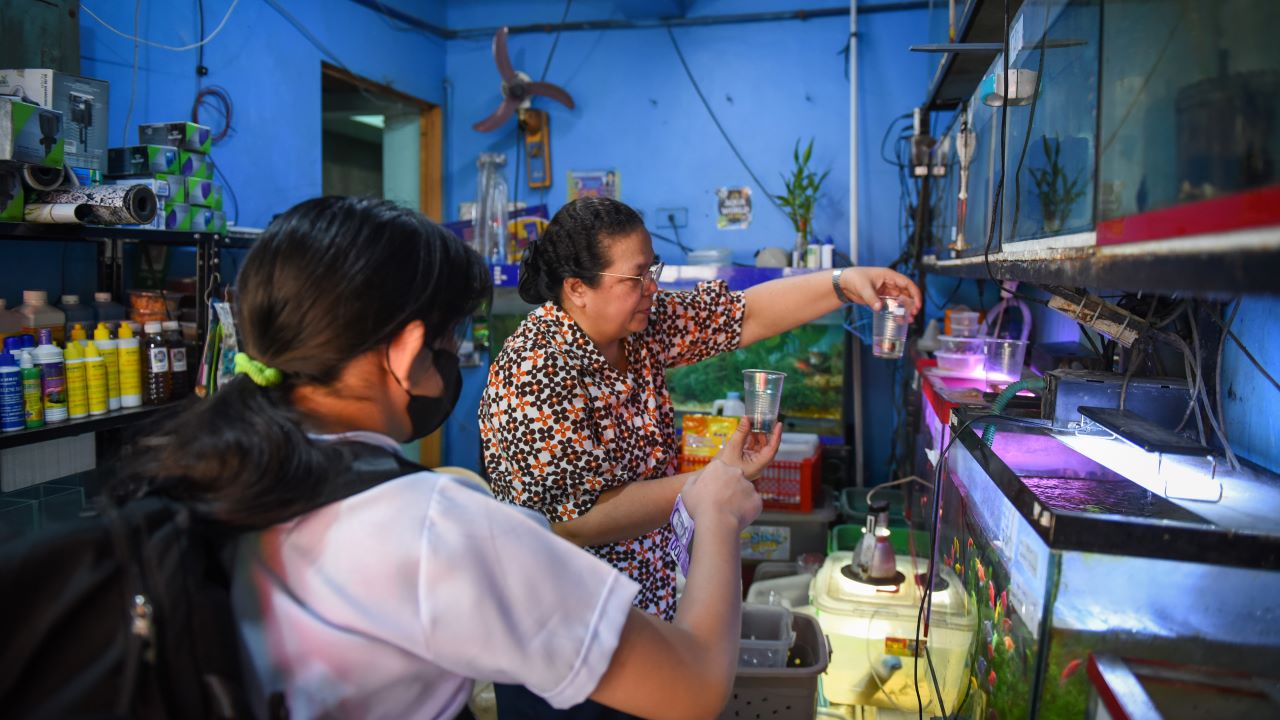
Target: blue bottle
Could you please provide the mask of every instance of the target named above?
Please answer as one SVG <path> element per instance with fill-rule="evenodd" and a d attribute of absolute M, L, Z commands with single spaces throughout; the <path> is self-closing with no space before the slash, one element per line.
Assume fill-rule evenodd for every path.
<path fill-rule="evenodd" d="M 10 432 L 20 430 L 25 427 L 25 417 L 21 374 L 18 364 L 9 352 L 0 353 L 0 432 Z"/>

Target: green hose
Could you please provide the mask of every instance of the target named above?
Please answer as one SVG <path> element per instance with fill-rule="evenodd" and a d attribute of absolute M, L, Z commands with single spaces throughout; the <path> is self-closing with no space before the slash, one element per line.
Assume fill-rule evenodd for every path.
<path fill-rule="evenodd" d="M 1042 378 L 1030 378 L 1011 383 L 997 397 L 991 410 L 992 414 L 1001 414 L 1015 395 L 1022 390 L 1043 391 L 1046 386 L 1046 381 Z M 982 440 L 990 448 L 993 444 L 996 432 L 996 427 L 994 423 L 988 423 L 984 429 Z"/>

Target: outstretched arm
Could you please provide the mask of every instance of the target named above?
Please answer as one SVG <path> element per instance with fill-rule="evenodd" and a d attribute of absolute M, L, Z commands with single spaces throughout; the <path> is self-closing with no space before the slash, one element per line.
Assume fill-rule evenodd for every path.
<path fill-rule="evenodd" d="M 771 337 L 809 322 L 840 307 L 841 303 L 832 284 L 832 272 L 822 271 L 777 279 L 751 287 L 746 292 L 746 307 L 741 336 L 740 347 Z M 922 296 L 915 283 L 900 273 L 883 267 L 849 267 L 841 273 L 840 284 L 846 296 L 852 301 L 879 310 L 879 295 L 904 297 L 910 315 L 914 316 L 922 306 Z"/>

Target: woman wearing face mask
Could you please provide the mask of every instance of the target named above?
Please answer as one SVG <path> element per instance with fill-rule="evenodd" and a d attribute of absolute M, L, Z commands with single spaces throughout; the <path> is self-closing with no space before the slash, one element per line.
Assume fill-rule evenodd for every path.
<path fill-rule="evenodd" d="M 147 478 L 148 489 L 190 500 L 227 523 L 267 528 L 241 537 L 232 591 L 251 682 L 262 700 L 282 692 L 294 717 L 449 718 L 464 708 L 474 678 L 527 685 L 558 708 L 593 699 L 645 717 L 713 716 L 723 704 L 734 675 L 740 619 L 737 535 L 759 513 L 760 501 L 743 472 L 767 461 L 776 445 L 758 455 L 744 449 L 745 427 L 716 461 L 684 486 L 682 500 L 697 526 L 688 585 L 691 599 L 670 626 L 632 608 L 637 584 L 548 531 L 537 517 L 496 501 L 455 479 L 412 467 L 360 493 L 301 514 L 315 495 L 369 454 L 402 464 L 397 443 L 423 436 L 442 424 L 459 394 L 455 333 L 491 290 L 482 258 L 416 212 L 380 200 L 331 197 L 304 202 L 275 219 L 245 260 L 238 282 L 238 369 L 245 373 L 144 441 L 130 477 Z"/>
<path fill-rule="evenodd" d="M 730 292 L 723 281 L 703 283 L 693 292 L 659 292 L 661 266 L 640 216 L 626 204 L 607 198 L 584 198 L 566 204 L 524 256 L 518 288 L 523 299 L 538 306 L 518 328 L 494 360 L 479 412 L 485 463 L 497 498 L 542 512 L 556 532 L 627 574 L 641 586 L 636 606 L 668 621 L 676 617 L 676 566 L 665 549 L 671 540 L 670 507 L 688 475 L 674 475 L 678 457 L 673 411 L 664 376 L 666 369 L 695 363 L 805 324 L 851 301 L 879 307 L 878 295 L 904 296 L 913 316 L 920 306 L 920 291 L 907 277 L 886 268 L 851 268 L 774 280 L 740 292 Z M 498 709 L 503 718 L 594 717 L 590 706 L 562 716 L 523 688 L 498 686 Z"/>

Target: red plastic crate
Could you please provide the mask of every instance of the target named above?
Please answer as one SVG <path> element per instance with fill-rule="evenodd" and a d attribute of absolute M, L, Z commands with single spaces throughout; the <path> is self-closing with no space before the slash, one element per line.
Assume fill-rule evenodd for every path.
<path fill-rule="evenodd" d="M 762 497 L 764 508 L 801 512 L 811 512 L 821 494 L 821 447 L 814 455 L 801 461 L 790 461 L 776 460 L 769 465 L 755 482 L 755 486 Z M 706 465 L 712 458 L 685 455 L 680 455 L 680 472 L 692 472 Z"/>

